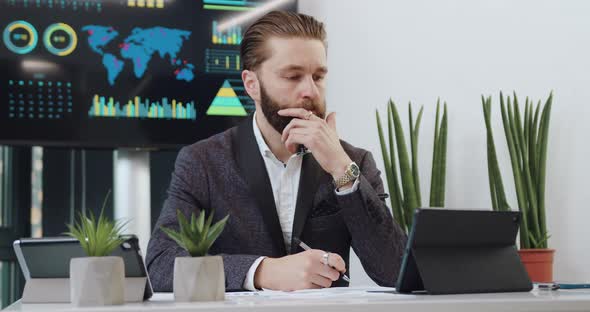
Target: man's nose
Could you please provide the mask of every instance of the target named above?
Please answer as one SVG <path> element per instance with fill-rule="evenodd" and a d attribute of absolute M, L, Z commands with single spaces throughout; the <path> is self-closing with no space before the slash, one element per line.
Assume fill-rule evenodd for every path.
<path fill-rule="evenodd" d="M 303 98 L 316 99 L 320 96 L 320 92 L 312 76 L 307 76 L 302 82 L 301 90 L 301 94 Z"/>

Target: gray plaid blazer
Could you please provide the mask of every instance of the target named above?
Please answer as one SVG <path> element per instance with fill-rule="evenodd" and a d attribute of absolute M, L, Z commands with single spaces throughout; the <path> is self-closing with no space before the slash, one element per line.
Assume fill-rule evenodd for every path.
<path fill-rule="evenodd" d="M 286 250 L 267 171 L 254 136 L 251 116 L 238 126 L 182 149 L 177 158 L 166 200 L 149 242 L 146 259 L 149 275 L 155 291 L 172 291 L 174 258 L 189 255 L 160 230 L 161 226 L 178 228 L 176 210 L 180 209 L 187 217 L 202 210 L 209 212 L 214 211 L 214 220 L 218 220 L 230 213 L 225 229 L 210 250 L 210 254 L 223 256 L 227 291 L 243 290 L 243 283 L 250 267 L 259 256 L 280 257 L 301 251 L 294 242 L 290 251 Z M 310 153 L 304 156 L 293 226 L 293 238 L 298 237 L 313 248 L 339 253 L 349 267 L 349 252 L 351 246 L 359 257 L 366 272 L 378 285 L 394 287 L 406 241 L 406 235 L 394 222 L 388 208 L 378 194 L 383 193 L 383 183 L 371 153 L 342 141 L 345 152 L 359 165 L 361 172 L 358 191 L 347 195 L 336 195 L 331 176 L 324 171 Z M 348 286 L 341 279 L 333 286 Z"/>

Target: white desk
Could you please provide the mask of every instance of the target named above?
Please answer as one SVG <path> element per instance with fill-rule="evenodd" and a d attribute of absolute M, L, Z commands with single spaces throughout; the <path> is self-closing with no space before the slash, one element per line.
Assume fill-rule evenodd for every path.
<path fill-rule="evenodd" d="M 338 312 L 357 311 L 368 312 L 374 311 L 401 312 L 418 312 L 425 311 L 448 312 L 477 311 L 475 312 L 503 311 L 590 311 L 590 290 L 577 290 L 543 291 L 535 290 L 529 293 L 514 293 L 434 296 L 430 295 L 403 295 L 384 293 L 366 293 L 363 289 L 355 288 L 337 292 L 313 292 L 286 294 L 280 293 L 251 295 L 253 293 L 228 293 L 224 302 L 184 303 L 175 303 L 171 294 L 155 294 L 151 301 L 120 306 L 85 308 L 77 308 L 68 304 L 22 304 L 18 302 L 8 307 L 3 311 L 110 311 L 128 311 L 149 312 L 172 311 L 277 311 L 283 312 L 296 311 L 311 312 L 315 311 Z"/>

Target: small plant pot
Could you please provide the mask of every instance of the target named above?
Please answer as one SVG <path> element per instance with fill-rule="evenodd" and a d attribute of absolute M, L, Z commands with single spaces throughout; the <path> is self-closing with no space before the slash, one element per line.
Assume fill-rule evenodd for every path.
<path fill-rule="evenodd" d="M 207 256 L 205 257 L 176 257 L 174 265 L 174 273 L 173 288 L 175 301 L 180 302 L 209 301 L 219 301 L 225 299 L 225 277 L 222 257 L 218 256 Z"/>
<path fill-rule="evenodd" d="M 123 261 L 121 257 L 109 257 L 93 257 L 73 258 L 70 262 L 70 297 L 71 303 L 77 306 L 95 306 L 118 305 L 124 304 L 125 278 L 125 271 Z"/>
<path fill-rule="evenodd" d="M 553 282 L 553 265 L 555 249 L 520 249 L 519 253 L 521 260 L 527 271 L 532 282 Z"/>

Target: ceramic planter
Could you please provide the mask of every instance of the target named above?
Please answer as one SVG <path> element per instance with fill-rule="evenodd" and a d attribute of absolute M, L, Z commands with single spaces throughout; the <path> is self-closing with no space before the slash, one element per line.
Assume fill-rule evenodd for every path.
<path fill-rule="evenodd" d="M 553 249 L 520 249 L 519 253 L 521 260 L 527 271 L 532 282 L 553 282 L 553 261 L 555 250 Z"/>
<path fill-rule="evenodd" d="M 225 277 L 222 257 L 218 256 L 208 256 L 204 257 L 176 257 L 174 265 L 174 275 L 173 288 L 175 300 L 179 302 L 208 301 L 215 301 L 224 300 L 225 296 Z"/>
<path fill-rule="evenodd" d="M 70 262 L 70 297 L 71 303 L 77 306 L 92 306 L 115 305 L 120 305 L 124 303 L 125 293 L 125 274 L 124 263 L 121 257 L 95 257 L 73 258 Z"/>

